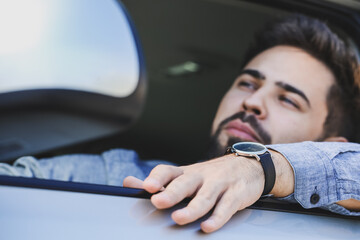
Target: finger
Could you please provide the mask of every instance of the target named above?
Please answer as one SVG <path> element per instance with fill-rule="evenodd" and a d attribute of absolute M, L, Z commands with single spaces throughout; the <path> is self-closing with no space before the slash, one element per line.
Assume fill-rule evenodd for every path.
<path fill-rule="evenodd" d="M 153 169 L 149 175 L 144 181 L 143 186 L 145 190 L 151 193 L 154 193 L 159 191 L 172 180 L 177 177 L 181 175 L 184 171 L 179 167 L 177 167 L 169 165 L 158 165 Z"/>
<path fill-rule="evenodd" d="M 172 215 L 173 220 L 177 223 L 181 225 L 189 223 L 194 221 L 203 216 L 211 210 L 214 206 L 216 202 L 224 191 L 225 190 L 223 186 L 218 185 L 211 183 L 212 184 L 203 185 L 198 192 L 193 200 L 191 200 L 189 204 L 185 208 L 175 211 Z"/>
<path fill-rule="evenodd" d="M 135 188 L 143 188 L 143 181 L 137 178 L 132 176 L 130 176 L 126 177 L 123 181 L 123 185 L 124 187 Z"/>
<path fill-rule="evenodd" d="M 183 200 L 185 198 L 190 196 L 194 194 L 201 185 L 202 183 L 201 179 L 197 176 L 191 175 L 182 175 L 175 179 L 167 186 L 163 192 L 157 194 L 152 196 L 151 200 L 154 206 L 160 209 L 167 208 L 171 207 Z"/>
<path fill-rule="evenodd" d="M 240 199 L 236 197 L 236 192 L 230 189 L 225 192 L 216 206 L 213 213 L 212 214 L 209 219 L 201 223 L 201 228 L 204 232 L 209 233 L 219 229 L 220 228 L 238 211 L 240 205 L 239 200 L 240 202 Z"/>

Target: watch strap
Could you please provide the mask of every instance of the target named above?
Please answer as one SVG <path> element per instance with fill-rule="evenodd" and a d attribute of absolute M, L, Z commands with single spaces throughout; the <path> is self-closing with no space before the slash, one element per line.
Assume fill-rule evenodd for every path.
<path fill-rule="evenodd" d="M 260 162 L 264 171 L 265 180 L 264 189 L 262 195 L 263 196 L 269 194 L 273 188 L 275 183 L 276 173 L 275 174 L 275 169 L 271 156 L 270 152 L 267 152 L 259 156 L 260 158 Z"/>

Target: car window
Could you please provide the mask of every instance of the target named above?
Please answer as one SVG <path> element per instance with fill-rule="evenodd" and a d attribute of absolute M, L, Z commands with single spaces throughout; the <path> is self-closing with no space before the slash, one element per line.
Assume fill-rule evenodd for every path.
<path fill-rule="evenodd" d="M 223 3 L 216 1 L 184 1 L 176 1 L 170 4 L 165 1 L 156 1 L 158 5 L 148 1 L 130 1 L 125 1 L 135 21 L 143 43 L 148 63 L 150 85 L 148 101 L 143 115 L 139 122 L 133 126 L 133 130 L 110 138 L 97 141 L 101 146 L 95 155 L 86 154 L 92 150 L 91 144 L 81 152 L 66 156 L 34 156 L 41 159 L 40 168 L 46 169 L 47 174 L 34 176 L 59 180 L 114 185 L 121 185 L 124 176 L 133 175 L 144 178 L 153 166 L 161 162 L 155 161 L 140 164 L 138 158 L 174 160 L 181 164 L 201 159 L 208 137 L 211 121 L 218 103 L 237 73 L 246 47 L 252 42 L 256 30 L 277 16 L 286 16 L 289 12 L 246 2 L 236 1 L 227 1 Z M 67 44 L 69 35 L 74 36 L 68 44 L 62 45 L 55 40 L 57 52 L 64 60 L 64 66 L 75 72 L 64 82 L 55 82 L 39 81 L 37 87 L 41 88 L 50 86 L 80 88 L 85 91 L 92 91 L 120 96 L 131 93 L 119 93 L 120 89 L 117 82 L 111 82 L 116 78 L 92 78 L 105 69 L 117 68 L 120 64 L 117 55 L 121 55 L 122 51 L 117 44 L 124 44 L 117 37 L 117 27 L 110 28 L 112 21 L 118 21 L 116 14 L 118 10 L 111 1 L 104 5 L 95 1 L 84 4 L 90 10 L 85 14 L 79 3 L 71 1 L 74 8 L 70 11 L 64 9 L 71 2 L 61 1 L 62 7 L 57 6 L 60 15 L 65 16 L 65 22 L 70 23 L 70 29 L 58 24 L 49 30 L 56 36 L 58 28 L 64 32 L 63 39 Z M 0 91 L 13 91 L 28 87 L 24 82 L 14 88 L 11 84 L 0 86 Z M 35 162 L 33 157 L 26 157 L 17 165 L 21 169 L 23 163 L 33 166 Z M 172 76 L 167 70 L 173 69 L 174 66 L 187 74 Z M 0 62 L 1 66 L 8 66 L 5 56 L 14 50 L 4 48 L 4 57 Z M 80 72 L 91 81 L 75 82 L 73 76 L 79 76 Z M 77 32 L 81 30 L 86 32 L 91 40 L 84 45 L 82 39 L 85 36 Z M 106 63 L 102 62 L 103 55 L 117 53 Z M 28 65 L 15 65 L 11 68 L 30 69 Z M 69 71 L 61 72 L 54 63 L 55 72 L 62 76 Z M 76 27 L 79 16 L 89 24 L 87 29 L 80 20 Z M 30 55 L 17 55 L 20 63 Z M 12 72 L 16 79 L 28 74 Z M 185 67 L 190 65 L 195 66 L 195 70 L 186 72 Z M 109 8 L 111 14 L 103 14 L 105 5 Z M 74 67 L 83 60 L 85 64 L 78 68 Z M 104 89 L 102 85 L 108 83 L 109 88 Z M 138 75 L 134 73 L 132 79 L 138 79 Z M 136 63 L 134 69 L 128 72 L 136 72 Z M 139 165 L 145 171 L 138 171 Z M 186 12 L 190 5 L 193 10 Z M 48 3 L 50 9 L 55 6 Z M 70 46 L 64 50 L 61 46 Z M 98 46 L 105 47 L 99 51 Z M 180 16 L 174 14 L 181 12 Z M 45 52 L 51 50 L 50 46 Z M 58 151 L 56 155 L 62 155 Z M 120 175 L 118 169 L 122 170 Z"/>
<path fill-rule="evenodd" d="M 77 90 L 102 94 L 117 97 L 125 97 L 131 94 L 136 88 L 139 78 L 139 72 L 138 55 L 135 43 L 125 15 L 121 11 L 116 1 L 88 1 L 82 0 L 78 1 L 64 0 L 57 1 L 35 0 L 30 1 L 14 0 L 14 1 L 0 1 L 0 27 L 2 36 L 0 40 L 0 93 L 37 89 L 64 89 Z"/>
<path fill-rule="evenodd" d="M 145 95 L 145 79 L 143 58 L 136 32 L 122 3 L 115 0 L 98 1 L 44 0 L 16 0 L 12 1 L 0 1 L 0 94 L 0 162 L 11 161 L 25 155 L 33 156 L 56 149 L 72 146 L 123 131 L 137 119 L 141 111 Z"/>

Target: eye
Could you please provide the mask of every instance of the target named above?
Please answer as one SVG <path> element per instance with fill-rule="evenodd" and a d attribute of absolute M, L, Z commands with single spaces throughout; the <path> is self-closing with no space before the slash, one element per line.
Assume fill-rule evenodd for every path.
<path fill-rule="evenodd" d="M 250 81 L 243 80 L 239 82 L 238 85 L 241 89 L 242 88 L 253 90 L 256 90 L 257 88 L 256 84 Z"/>
<path fill-rule="evenodd" d="M 300 106 L 292 100 L 291 99 L 287 97 L 282 95 L 283 96 L 279 96 L 279 100 L 285 103 L 286 104 L 290 105 L 296 108 L 296 109 L 300 109 Z"/>

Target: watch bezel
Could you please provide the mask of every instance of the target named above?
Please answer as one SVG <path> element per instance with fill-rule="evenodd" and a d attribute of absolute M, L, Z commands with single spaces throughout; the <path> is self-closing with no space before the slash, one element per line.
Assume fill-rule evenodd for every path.
<path fill-rule="evenodd" d="M 259 155 L 265 154 L 268 150 L 265 145 L 259 143 L 251 142 L 239 142 L 232 145 L 232 148 L 235 154 L 242 156 L 250 157 L 254 157 L 258 160 L 260 160 Z M 236 146 L 245 145 L 245 144 L 249 144 L 258 146 L 263 148 L 263 150 L 259 151 L 255 151 L 251 152 L 237 149 Z"/>

